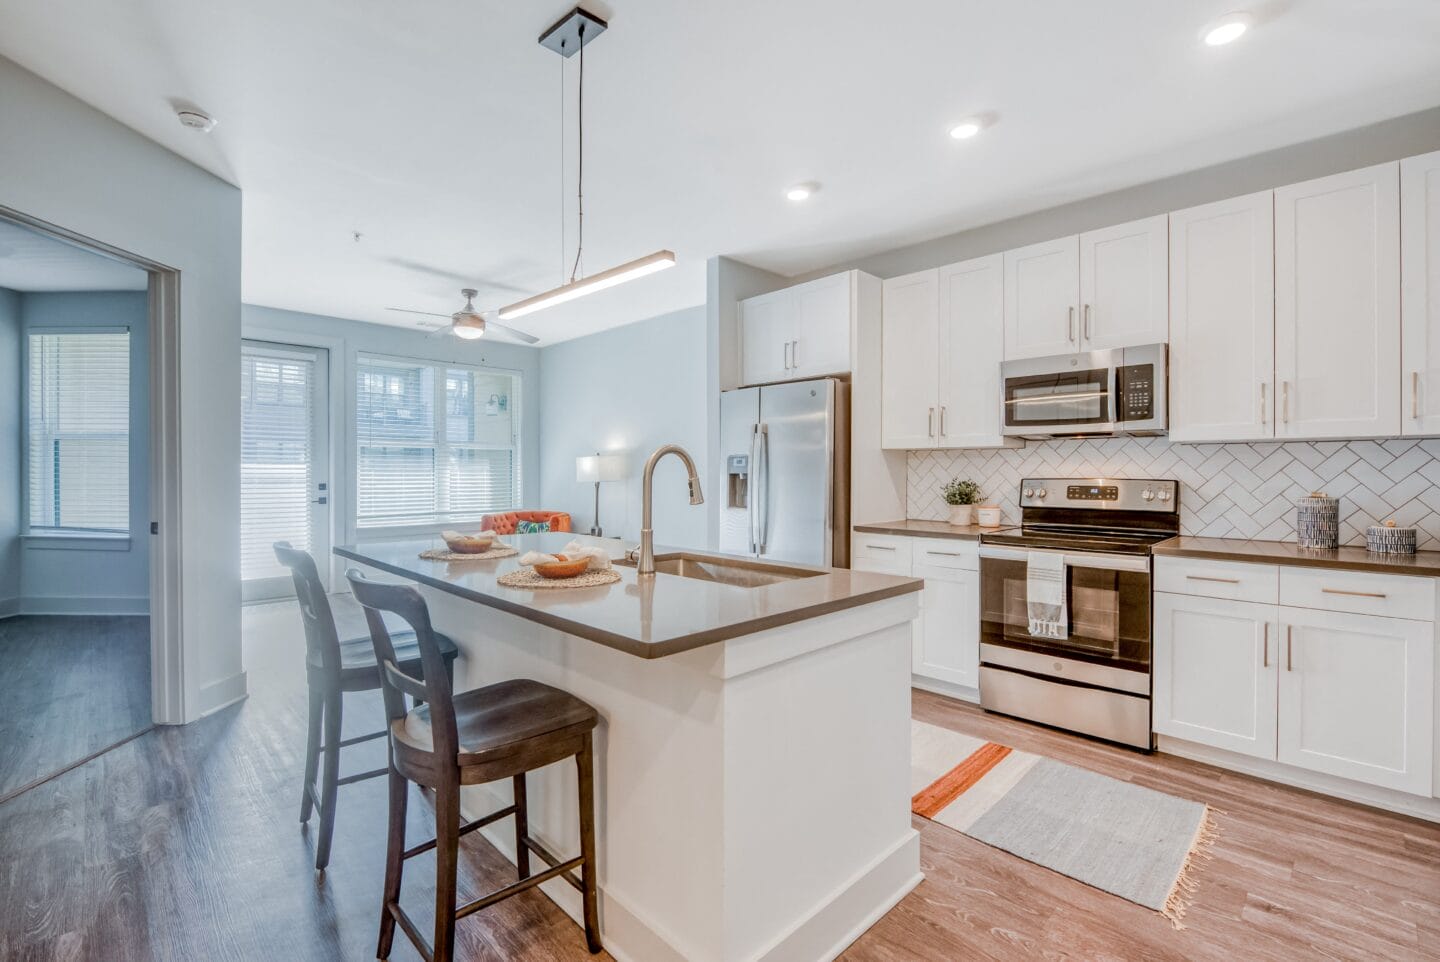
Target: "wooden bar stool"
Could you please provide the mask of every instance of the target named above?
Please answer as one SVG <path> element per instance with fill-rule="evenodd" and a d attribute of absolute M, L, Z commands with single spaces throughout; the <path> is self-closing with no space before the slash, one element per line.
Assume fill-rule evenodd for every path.
<path fill-rule="evenodd" d="M 386 729 L 342 740 L 343 693 L 378 690 L 382 683 L 369 636 L 340 640 L 329 601 L 312 556 L 281 541 L 272 545 L 279 562 L 291 570 L 306 637 L 306 669 L 309 692 L 308 733 L 300 821 L 307 823 L 313 810 L 319 809 L 320 827 L 316 848 L 316 870 L 324 870 L 328 864 L 335 822 L 335 802 L 338 787 L 386 774 L 387 768 L 339 777 L 339 749 L 386 736 Z M 409 672 L 421 672 L 420 653 L 413 633 L 403 632 L 393 636 L 397 662 Z M 453 663 L 458 651 L 450 639 L 437 635 L 435 639 L 447 677 L 453 677 Z M 316 789 L 317 768 L 321 783 Z"/>
<path fill-rule="evenodd" d="M 424 958 L 433 962 L 453 962 L 455 921 L 558 876 L 582 892 L 585 936 L 591 954 L 602 951 L 598 928 L 592 734 L 599 716 L 593 707 L 564 691 L 527 679 L 511 680 L 454 695 L 424 599 L 413 587 L 372 582 L 356 569 L 346 571 L 355 597 L 364 606 L 382 676 L 390 736 L 390 788 L 388 845 L 377 958 L 388 959 L 397 923 Z M 563 862 L 528 835 L 525 773 L 573 756 L 578 764 L 581 856 Z M 515 815 L 518 882 L 462 905 L 455 904 L 459 837 L 509 815 Z M 404 860 L 433 849 L 438 853 L 434 945 L 427 945 L 416 924 L 399 904 Z M 459 794 L 461 785 L 474 785 L 509 778 L 513 780 L 514 804 L 462 825 Z M 436 838 L 406 849 L 407 780 L 435 790 Z M 415 633 L 424 670 L 423 681 L 401 665 L 382 611 L 398 615 Z M 550 867 L 533 875 L 529 872 L 529 853 L 534 853 Z M 424 702 L 407 713 L 404 694 Z"/>

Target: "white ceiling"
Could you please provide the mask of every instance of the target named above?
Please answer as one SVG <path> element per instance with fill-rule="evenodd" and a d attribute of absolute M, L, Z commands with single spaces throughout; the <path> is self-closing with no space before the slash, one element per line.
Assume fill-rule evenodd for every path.
<path fill-rule="evenodd" d="M 1440 104 L 1440 1 L 1421 0 L 1140 0 L 995 2 L 991 0 L 615 0 L 592 6 L 612 27 L 587 49 L 586 268 L 593 271 L 669 246 L 680 259 L 672 270 L 523 319 L 547 343 L 703 302 L 706 257 L 723 253 L 787 275 Z M 283 0 L 199 4 L 188 0 L 0 0 L 0 52 L 240 187 L 244 188 L 244 297 L 249 302 L 376 321 L 411 323 L 384 306 L 453 311 L 462 281 L 479 285 L 487 309 L 552 286 L 560 281 L 559 59 L 534 41 L 568 7 L 566 0 Z M 1261 19 L 1252 33 L 1228 48 L 1205 48 L 1198 40 L 1204 24 L 1239 5 Z M 169 103 L 178 97 L 200 104 L 222 121 L 208 137 L 179 127 Z M 984 110 L 999 123 L 972 141 L 952 142 L 945 133 L 957 119 Z M 809 203 L 791 205 L 781 192 L 803 179 L 824 185 Z"/>
<path fill-rule="evenodd" d="M 136 267 L 92 252 L 0 218 L 0 287 L 22 292 L 110 291 L 117 290 L 143 291 L 147 289 L 148 273 Z"/>

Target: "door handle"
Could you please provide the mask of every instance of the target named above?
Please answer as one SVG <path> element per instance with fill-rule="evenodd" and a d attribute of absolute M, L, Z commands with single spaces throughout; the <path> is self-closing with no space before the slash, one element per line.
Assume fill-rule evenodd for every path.
<path fill-rule="evenodd" d="M 791 369 L 790 356 L 790 352 L 791 342 L 787 341 L 782 347 L 783 369 L 787 371 Z"/>
<path fill-rule="evenodd" d="M 1067 341 L 1071 342 L 1075 342 L 1074 323 L 1074 319 L 1075 309 L 1073 305 L 1068 308 L 1067 335 Z"/>
<path fill-rule="evenodd" d="M 1263 627 L 1262 648 L 1262 668 L 1268 668 L 1268 635 L 1269 623 L 1265 622 Z"/>
<path fill-rule="evenodd" d="M 792 369 L 798 369 L 798 339 L 789 342 L 791 343 L 791 365 Z"/>
<path fill-rule="evenodd" d="M 1088 342 L 1091 338 L 1091 304 L 1084 304 L 1083 315 L 1083 338 Z"/>
<path fill-rule="evenodd" d="M 1293 652 L 1292 648 L 1293 636 L 1293 626 L 1287 624 L 1286 649 L 1286 672 L 1293 671 Z"/>
<path fill-rule="evenodd" d="M 768 426 L 762 422 L 758 427 L 761 458 L 764 466 L 763 473 L 763 486 L 758 493 L 761 498 L 762 513 L 759 518 L 759 527 L 756 541 L 758 554 L 764 555 L 766 548 L 766 541 L 768 525 L 768 493 L 769 475 L 768 452 Z"/>
<path fill-rule="evenodd" d="M 1281 419 L 1282 423 L 1289 424 L 1289 383 L 1287 379 L 1282 382 L 1282 409 Z"/>
<path fill-rule="evenodd" d="M 939 433 L 941 437 L 947 436 L 946 423 L 946 406 L 940 406 Z"/>
<path fill-rule="evenodd" d="M 1420 416 L 1418 395 L 1419 389 L 1419 371 L 1412 371 L 1412 411 L 1411 415 L 1412 419 L 1418 420 Z"/>
<path fill-rule="evenodd" d="M 750 552 L 755 554 L 758 550 L 756 521 L 758 514 L 758 500 L 760 496 L 759 451 L 759 424 L 752 426 L 752 440 L 750 448 L 750 489 L 747 501 Z"/>
<path fill-rule="evenodd" d="M 928 409 L 928 414 L 927 429 L 929 437 L 934 438 L 935 436 L 934 422 L 935 408 L 933 407 Z"/>
<path fill-rule="evenodd" d="M 1263 427 L 1267 422 L 1266 400 L 1267 394 L 1267 384 L 1261 381 L 1260 388 L 1260 407 L 1259 411 L 1260 417 L 1260 422 Z"/>

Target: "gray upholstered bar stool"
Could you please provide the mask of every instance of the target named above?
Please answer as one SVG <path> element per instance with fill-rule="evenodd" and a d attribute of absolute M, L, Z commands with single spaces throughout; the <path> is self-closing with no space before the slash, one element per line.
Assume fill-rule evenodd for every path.
<path fill-rule="evenodd" d="M 594 707 L 561 690 L 527 679 L 510 680 L 454 695 L 425 602 L 417 590 L 409 586 L 371 582 L 353 568 L 346 573 L 355 597 L 364 607 L 380 666 L 390 734 L 390 788 L 388 844 L 377 957 L 388 959 L 397 923 L 424 958 L 437 962 L 453 962 L 456 920 L 559 876 L 582 892 L 585 939 L 592 954 L 602 951 L 598 928 L 592 732 L 599 719 Z M 525 773 L 573 757 L 578 765 L 581 856 L 562 862 L 528 835 Z M 459 836 L 511 815 L 515 817 L 518 882 L 462 905 L 456 905 Z M 428 944 L 399 902 L 404 860 L 434 849 L 437 854 L 434 946 Z M 462 825 L 459 788 L 508 778 L 513 782 L 514 804 Z M 406 848 L 405 831 L 409 780 L 435 791 L 436 839 Z M 422 679 L 401 664 L 381 612 L 391 612 L 407 623 L 417 639 L 424 672 Z M 535 853 L 549 868 L 531 875 L 528 854 Z M 406 693 L 424 703 L 407 712 L 403 698 Z"/>
<path fill-rule="evenodd" d="M 386 768 L 339 777 L 339 749 L 385 736 L 385 729 L 348 739 L 341 739 L 344 693 L 379 690 L 381 681 L 370 636 L 339 639 L 331 606 L 312 556 L 281 541 L 272 545 L 279 562 L 291 570 L 306 638 L 306 669 L 309 692 L 308 733 L 300 821 L 307 823 L 314 808 L 321 814 L 315 866 L 318 871 L 327 868 L 335 823 L 335 804 L 338 787 L 386 774 Z M 411 672 L 421 672 L 420 654 L 413 633 L 395 634 L 396 659 Z M 452 676 L 457 649 L 451 640 L 438 634 L 435 639 L 446 676 Z M 320 777 L 318 791 L 316 785 L 317 769 Z"/>

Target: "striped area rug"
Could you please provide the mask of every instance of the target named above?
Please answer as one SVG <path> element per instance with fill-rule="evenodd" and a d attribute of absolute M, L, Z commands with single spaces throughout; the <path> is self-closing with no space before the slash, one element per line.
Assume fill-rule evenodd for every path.
<path fill-rule="evenodd" d="M 1213 815 L 1208 806 L 922 722 L 912 721 L 912 812 L 1025 859 L 1163 914 L 1178 928 L 1194 890 L 1193 873 L 1215 838 Z"/>

